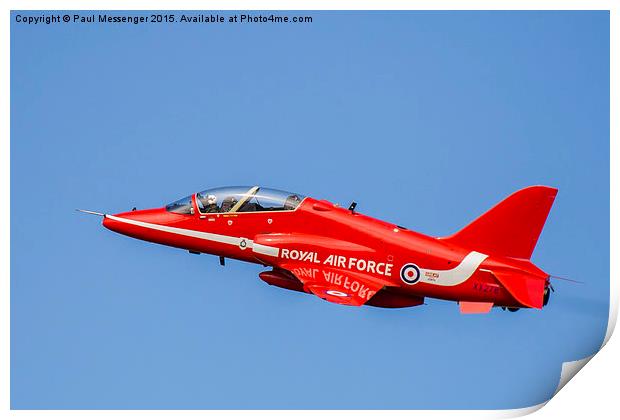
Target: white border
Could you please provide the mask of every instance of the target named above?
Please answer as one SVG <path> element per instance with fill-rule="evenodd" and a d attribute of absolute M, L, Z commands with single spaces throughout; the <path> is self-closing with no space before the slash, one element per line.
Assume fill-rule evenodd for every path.
<path fill-rule="evenodd" d="M 2 43 L 0 128 L 3 132 L 0 153 L 0 188 L 3 197 L 10 198 L 10 148 L 8 140 L 10 136 L 9 116 L 10 104 L 10 10 L 159 10 L 356 10 L 601 10 L 611 10 L 611 56 L 610 137 L 615 140 L 610 144 L 611 160 L 610 191 L 617 191 L 619 170 L 612 162 L 618 162 L 617 121 L 614 117 L 618 115 L 617 98 L 618 53 L 617 49 L 618 29 L 618 4 L 612 1 L 558 0 L 474 0 L 398 1 L 392 0 L 376 1 L 360 0 L 272 1 L 266 0 L 259 2 L 234 0 L 228 1 L 153 0 L 147 3 L 139 0 L 79 1 L 72 0 L 52 1 L 25 1 L 9 0 L 1 3 L 4 13 L 0 22 L 0 38 Z M 10 269 L 10 232 L 9 205 L 0 206 L 0 219 L 2 223 L 2 250 L 0 264 L 3 284 L 1 322 L 3 379 L 0 383 L 2 414 L 26 418 L 43 417 L 65 418 L 90 416 L 95 417 L 112 415 L 123 418 L 136 417 L 152 418 L 203 417 L 204 413 L 200 411 L 78 411 L 8 411 L 10 403 L 10 357 L 9 353 L 10 303 L 9 283 Z M 605 367 L 596 361 L 600 356 L 595 358 L 592 364 L 598 366 L 598 371 L 581 374 L 579 394 L 569 394 L 571 386 L 554 398 L 554 402 L 562 397 L 562 404 L 550 404 L 549 408 L 541 411 L 535 415 L 553 418 L 560 416 L 568 417 L 617 412 L 614 389 L 615 377 L 610 377 L 609 372 L 618 373 L 618 356 L 620 348 L 614 342 L 609 351 L 604 351 Z M 617 216 L 620 212 L 617 195 L 612 193 L 610 209 L 611 296 L 609 322 L 604 344 L 608 343 L 615 326 L 618 308 L 618 262 L 613 256 L 619 256 Z M 416 411 L 415 414 L 428 418 L 462 417 L 469 418 L 501 418 L 518 416 L 533 412 L 545 404 L 514 410 L 488 411 Z M 320 413 L 329 417 L 346 415 L 366 417 L 389 414 L 394 417 L 411 418 L 413 412 L 401 411 L 377 412 L 354 412 L 332 411 Z M 253 417 L 263 418 L 314 417 L 319 413 L 311 412 L 264 411 L 251 413 Z M 215 411 L 208 414 L 221 418 L 236 417 L 241 412 L 229 411 Z"/>

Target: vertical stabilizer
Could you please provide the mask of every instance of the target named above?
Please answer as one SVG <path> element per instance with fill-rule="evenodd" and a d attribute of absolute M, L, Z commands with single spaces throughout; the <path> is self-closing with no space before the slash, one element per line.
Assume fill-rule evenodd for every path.
<path fill-rule="evenodd" d="M 530 259 L 557 193 L 557 189 L 545 186 L 531 186 L 518 191 L 509 196 L 455 234 L 442 239 L 470 249 L 489 254 L 524 259 Z"/>

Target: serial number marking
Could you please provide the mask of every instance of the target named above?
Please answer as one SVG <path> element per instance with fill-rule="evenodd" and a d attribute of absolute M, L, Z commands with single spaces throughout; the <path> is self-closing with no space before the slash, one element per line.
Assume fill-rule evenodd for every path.
<path fill-rule="evenodd" d="M 498 294 L 499 292 L 499 286 L 491 284 L 485 283 L 473 282 L 473 284 L 472 288 L 483 293 L 487 293 Z"/>

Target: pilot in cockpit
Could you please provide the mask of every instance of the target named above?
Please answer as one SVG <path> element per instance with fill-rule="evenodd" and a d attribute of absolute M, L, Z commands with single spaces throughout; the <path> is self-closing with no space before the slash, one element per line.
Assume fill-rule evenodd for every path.
<path fill-rule="evenodd" d="M 210 194 L 206 197 L 207 199 L 205 212 L 208 213 L 218 213 L 220 210 L 217 204 L 217 198 L 214 194 Z"/>
<path fill-rule="evenodd" d="M 223 213 L 229 212 L 237 203 L 239 201 L 233 196 L 229 196 L 222 201 L 222 203 L 220 211 Z"/>

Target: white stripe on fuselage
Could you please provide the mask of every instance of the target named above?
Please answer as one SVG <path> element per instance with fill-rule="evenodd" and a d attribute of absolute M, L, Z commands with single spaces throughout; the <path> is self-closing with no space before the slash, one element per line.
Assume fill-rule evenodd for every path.
<path fill-rule="evenodd" d="M 245 238 L 211 233 L 156 224 L 129 219 L 109 215 L 104 216 L 113 220 L 146 228 L 179 235 L 221 243 L 238 246 L 242 249 L 250 248 L 256 253 L 275 257 L 279 256 L 280 248 L 254 243 L 253 240 Z M 444 286 L 454 286 L 462 283 L 471 277 L 481 264 L 488 256 L 479 252 L 473 251 L 467 255 L 457 267 L 449 270 L 433 270 L 420 268 L 420 282 Z"/>
<path fill-rule="evenodd" d="M 470 278 L 473 275 L 480 265 L 488 256 L 484 254 L 474 251 L 472 251 L 466 256 L 457 267 L 449 270 L 433 270 L 420 268 L 420 282 L 443 286 L 455 286 L 464 282 Z"/>
<path fill-rule="evenodd" d="M 253 252 L 261 254 L 276 257 L 278 257 L 280 248 L 275 247 L 256 243 L 253 243 Z"/>
<path fill-rule="evenodd" d="M 253 249 L 254 252 L 265 255 L 278 256 L 279 252 L 279 248 L 264 245 L 254 244 L 253 240 L 245 238 L 218 234 L 174 227 L 133 220 L 110 215 L 104 216 L 113 220 L 146 228 L 179 235 L 221 243 L 238 246 L 242 249 L 248 248 Z"/>

